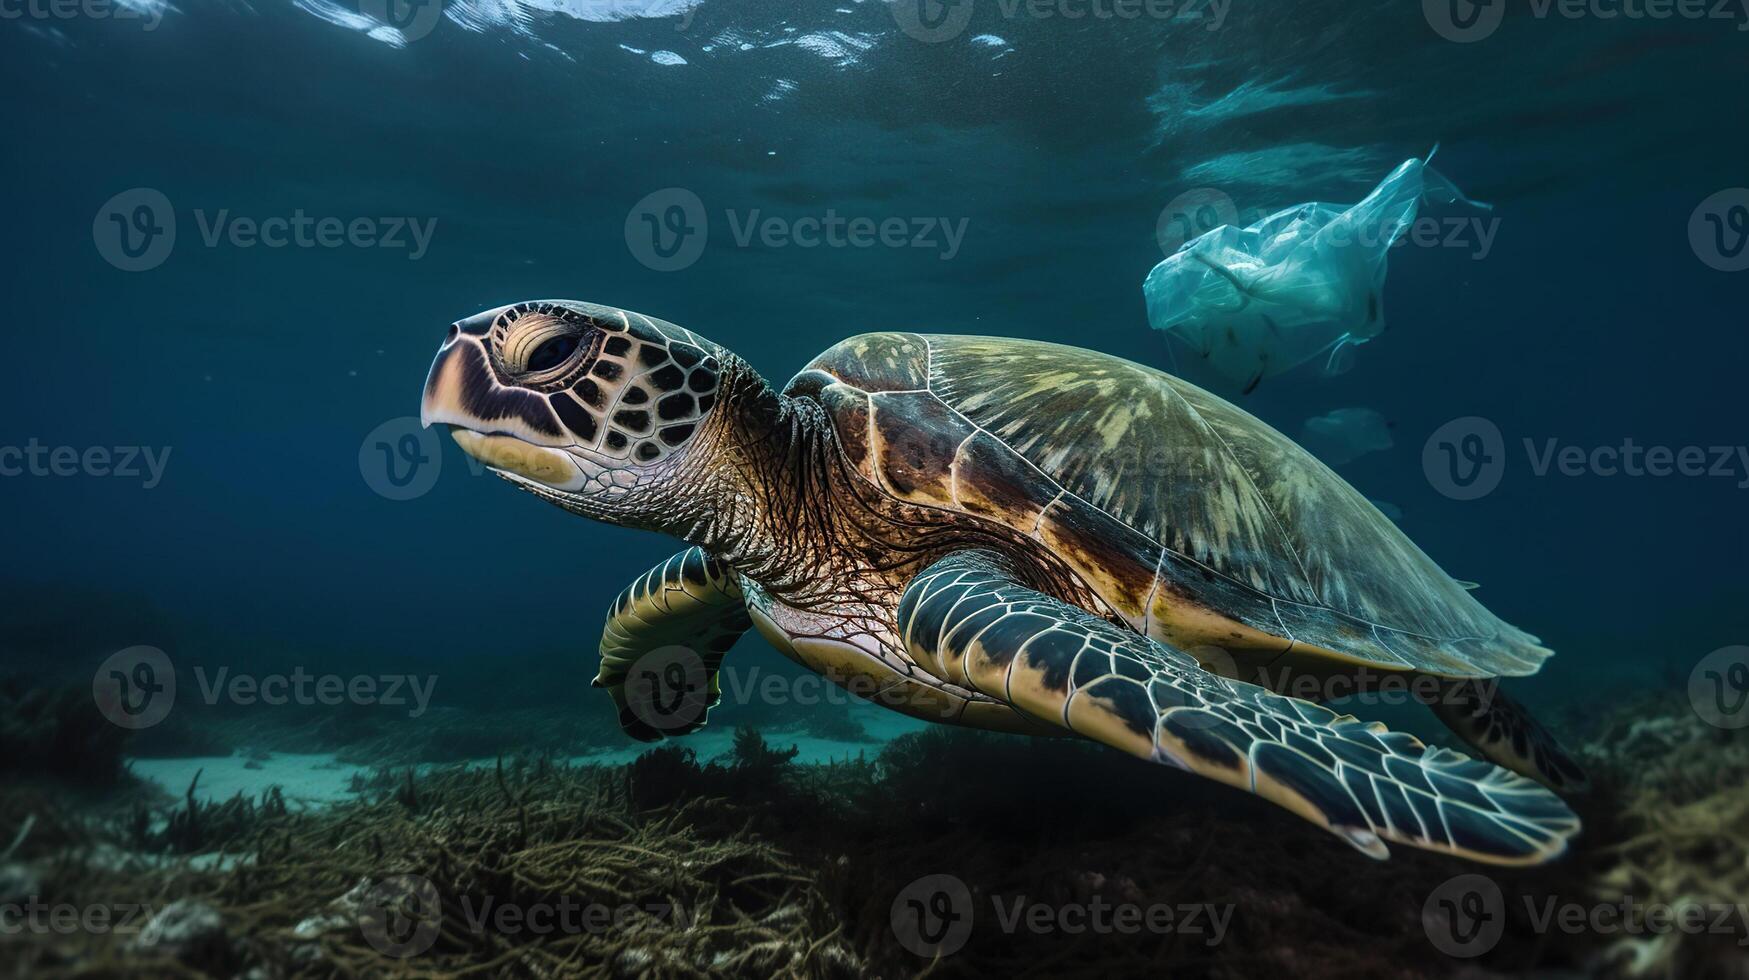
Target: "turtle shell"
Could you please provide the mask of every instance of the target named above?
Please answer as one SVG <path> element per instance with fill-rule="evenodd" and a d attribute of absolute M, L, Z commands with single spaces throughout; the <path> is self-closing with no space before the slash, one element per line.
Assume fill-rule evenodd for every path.
<path fill-rule="evenodd" d="M 825 351 L 792 380 L 785 393 L 817 399 L 829 412 L 850 466 L 892 497 L 1016 528 L 1060 559 L 1131 627 L 1186 650 L 1211 646 L 1241 653 L 1248 663 L 1299 663 L 1339 672 L 1367 666 L 1459 677 L 1530 675 L 1550 653 L 1538 640 L 1495 617 L 1343 479 L 1273 428 L 1214 395 L 1153 368 L 1087 350 L 1018 339 L 879 333 L 853 337 Z"/>

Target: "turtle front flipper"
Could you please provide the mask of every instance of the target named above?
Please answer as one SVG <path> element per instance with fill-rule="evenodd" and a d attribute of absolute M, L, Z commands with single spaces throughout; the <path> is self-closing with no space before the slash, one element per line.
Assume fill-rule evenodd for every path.
<path fill-rule="evenodd" d="M 601 666 L 593 685 L 608 690 L 618 710 L 618 721 L 627 734 L 643 742 L 687 734 L 704 727 L 709 709 L 720 701 L 718 674 L 724 654 L 751 625 L 738 582 L 727 565 L 693 546 L 655 567 L 621 592 L 609 611 L 600 641 Z"/>
<path fill-rule="evenodd" d="M 1561 748 L 1554 738 L 1520 705 L 1504 693 L 1497 679 L 1455 680 L 1443 682 L 1437 694 L 1426 701 L 1434 714 L 1482 755 L 1501 766 L 1534 779 L 1562 794 L 1580 794 L 1589 790 L 1589 782 L 1580 766 Z"/>
<path fill-rule="evenodd" d="M 1497 864 L 1535 864 L 1562 854 L 1580 822 L 1557 796 L 1527 778 L 1457 753 L 1426 746 L 1414 737 L 1204 671 L 1193 657 L 1021 584 L 999 555 L 967 550 L 933 563 L 910 583 L 901 600 L 897 624 L 907 650 L 918 664 L 943 679 L 1003 700 L 1030 715 L 1152 761 L 1169 764 L 1262 796 L 1339 836 L 1374 859 L 1389 855 L 1383 839 Z"/>

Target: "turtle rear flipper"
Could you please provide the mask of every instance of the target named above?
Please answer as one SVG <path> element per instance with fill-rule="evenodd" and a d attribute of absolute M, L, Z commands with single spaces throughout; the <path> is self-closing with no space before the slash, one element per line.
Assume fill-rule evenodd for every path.
<path fill-rule="evenodd" d="M 945 557 L 918 575 L 905 591 L 898 613 L 899 634 L 914 661 L 942 679 L 1008 702 L 1025 713 L 1149 760 L 1172 765 L 1264 797 L 1329 830 L 1374 859 L 1389 856 L 1384 839 L 1497 864 L 1537 864 L 1562 854 L 1580 822 L 1557 796 L 1528 779 L 1458 753 L 1427 747 L 1417 739 L 1254 686 L 1209 674 L 1189 655 L 1023 585 L 998 555 L 970 550 Z"/>
<path fill-rule="evenodd" d="M 1562 794 L 1579 794 L 1589 790 L 1589 781 L 1581 768 L 1529 713 L 1501 690 L 1498 679 L 1447 681 L 1428 703 L 1437 717 L 1490 761 L 1535 780 Z"/>

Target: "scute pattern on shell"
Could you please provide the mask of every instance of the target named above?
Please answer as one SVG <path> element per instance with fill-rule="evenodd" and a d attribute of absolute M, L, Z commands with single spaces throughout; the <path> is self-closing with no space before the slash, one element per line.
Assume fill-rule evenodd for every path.
<path fill-rule="evenodd" d="M 861 470 L 890 493 L 983 516 L 977 504 L 1009 500 L 1014 524 L 1083 571 L 1095 588 L 1138 629 L 1181 643 L 1190 639 L 1159 619 L 1191 603 L 1229 618 L 1247 632 L 1241 645 L 1255 645 L 1255 636 L 1280 637 L 1278 651 L 1300 644 L 1389 668 L 1416 668 L 1453 676 L 1532 674 L 1549 653 L 1531 636 L 1497 619 L 1336 474 L 1266 424 L 1203 390 L 1151 368 L 1099 353 L 1047 343 L 1009 339 L 887 333 L 853 337 L 821 355 L 791 382 L 790 392 L 818 396 L 839 421 L 848 448 L 872 441 Z M 925 480 L 915 494 L 891 474 L 920 475 L 913 461 L 889 455 L 920 445 L 941 449 L 954 459 L 950 487 L 936 494 Z M 991 448 L 1019 457 L 1008 464 L 994 458 Z M 908 424 L 924 430 L 896 439 Z"/>

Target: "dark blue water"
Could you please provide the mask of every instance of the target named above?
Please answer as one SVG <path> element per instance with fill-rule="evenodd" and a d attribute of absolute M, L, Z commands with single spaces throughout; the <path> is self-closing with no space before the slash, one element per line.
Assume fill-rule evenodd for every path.
<path fill-rule="evenodd" d="M 675 549 L 671 541 L 573 519 L 477 472 L 448 444 L 430 492 L 395 501 L 372 490 L 360 445 L 382 423 L 415 414 L 426 365 L 452 319 L 520 298 L 571 297 L 636 309 L 695 329 L 744 355 L 777 383 L 842 336 L 884 328 L 1062 340 L 1178 370 L 1292 434 L 1308 416 L 1365 405 L 1391 421 L 1394 445 L 1340 468 L 1456 577 L 1481 581 L 1488 605 L 1560 651 L 1539 680 L 1549 696 L 1643 677 L 1745 637 L 1746 464 L 1719 476 L 1538 475 L 1523 446 L 1742 446 L 1747 273 L 1713 269 L 1689 226 L 1703 200 L 1745 183 L 1745 20 L 1567 18 L 1514 4 L 1492 36 L 1460 44 L 1440 36 L 1419 3 L 1243 3 L 1193 19 L 1037 16 L 978 0 L 963 31 L 935 44 L 906 35 L 883 3 L 705 2 L 681 15 L 609 19 L 583 1 L 566 11 L 453 5 L 413 41 L 338 6 L 181 0 L 144 18 L 18 16 L 0 25 L 6 179 L 0 183 L 9 303 L 0 444 L 24 447 L 152 447 L 165 461 L 160 479 L 25 474 L 3 478 L 6 656 L 33 667 L 142 642 L 190 655 L 318 660 L 496 658 L 529 651 L 574 655 L 586 679 L 601 611 L 625 581 Z M 1335 379 L 1308 365 L 1247 395 L 1147 328 L 1139 283 L 1162 254 L 1156 220 L 1186 189 L 1216 188 L 1247 214 L 1311 200 L 1355 201 L 1394 165 L 1439 143 L 1441 168 L 1498 217 L 1491 242 L 1397 249 L 1384 296 L 1391 328 Z M 735 237 L 748 219 L 824 217 L 964 224 L 958 247 L 800 247 Z M 1470 415 L 1495 422 L 1509 457 L 1498 490 L 1474 502 L 1441 495 L 1423 467 L 1423 444 L 1445 422 Z M 427 247 L 271 247 L 203 242 L 203 225 L 302 216 L 429 228 Z M 670 187 L 696 193 L 711 223 L 697 261 L 671 273 L 641 263 L 627 217 L 647 195 Z M 148 271 L 120 270 L 99 249 L 106 201 L 137 187 L 161 191 L 178 224 L 174 249 Z"/>

